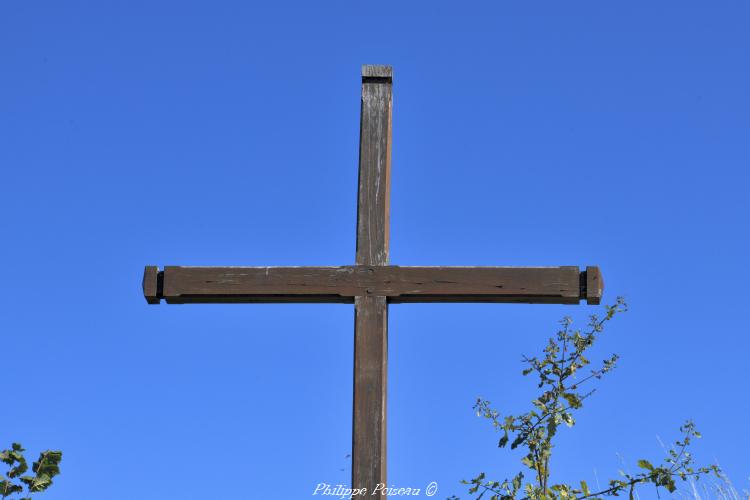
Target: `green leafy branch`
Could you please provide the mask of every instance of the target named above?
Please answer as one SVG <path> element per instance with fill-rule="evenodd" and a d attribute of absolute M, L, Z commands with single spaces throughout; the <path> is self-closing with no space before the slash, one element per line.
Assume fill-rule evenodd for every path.
<path fill-rule="evenodd" d="M 609 481 L 608 488 L 593 493 L 584 480 L 576 488 L 568 484 L 550 484 L 550 463 L 554 439 L 561 424 L 571 427 L 575 425 L 573 412 L 582 408 L 584 401 L 594 394 L 596 389 L 582 391 L 581 387 L 601 378 L 615 368 L 619 357 L 615 354 L 601 362 L 598 368 L 589 370 L 584 376 L 580 375 L 591 363 L 585 355 L 603 331 L 606 323 L 628 309 L 624 299 L 618 298 L 615 304 L 605 307 L 605 317 L 591 315 L 586 330 L 572 329 L 572 320 L 568 316 L 561 321 L 561 327 L 555 337 L 549 339 L 541 357 L 523 357 L 522 361 L 528 366 L 521 372 L 525 376 L 536 374 L 542 394 L 532 401 L 533 409 L 524 414 L 502 416 L 487 400 L 477 399 L 474 408 L 478 416 L 488 419 L 494 428 L 503 433 L 498 443 L 498 447 L 525 448 L 527 452 L 520 462 L 532 471 L 533 480 L 525 483 L 523 471 L 504 481 L 489 481 L 484 473 L 461 483 L 470 485 L 469 493 L 478 495 L 478 499 L 487 494 L 491 500 L 506 500 L 599 499 L 606 496 L 616 496 L 627 490 L 631 499 L 637 485 L 647 482 L 674 492 L 676 478 L 686 480 L 713 472 L 718 476 L 720 471 L 717 465 L 694 468 L 692 455 L 688 451 L 691 440 L 700 436 L 692 422 L 685 423 L 680 429 L 684 435 L 662 465 L 655 467 L 647 460 L 640 460 L 638 464 L 643 471 L 637 474 L 621 473 L 622 478 Z"/>
<path fill-rule="evenodd" d="M 0 498 L 5 499 L 17 494 L 25 494 L 20 500 L 30 500 L 33 493 L 43 492 L 53 484 L 52 479 L 61 472 L 59 466 L 62 459 L 62 452 L 48 450 L 40 453 L 38 460 L 32 464 L 33 475 L 24 475 L 29 469 L 27 461 L 23 454 L 24 448 L 18 443 L 13 443 L 10 449 L 0 451 L 0 461 L 8 466 L 8 472 L 4 475 L 0 474 Z"/>
<path fill-rule="evenodd" d="M 610 480 L 607 488 L 592 492 L 585 481 L 580 481 L 580 487 L 574 487 L 568 484 L 555 484 L 545 493 L 537 485 L 527 484 L 525 488 L 521 489 L 523 473 L 519 473 L 512 481 L 487 481 L 484 472 L 470 481 L 464 481 L 464 484 L 471 484 L 470 493 L 479 493 L 478 499 L 487 494 L 491 495 L 489 500 L 524 500 L 541 499 L 600 500 L 607 496 L 617 496 L 626 491 L 630 500 L 634 499 L 635 489 L 638 484 L 652 484 L 657 488 L 662 487 L 671 493 L 676 490 L 676 478 L 685 481 L 691 478 L 697 479 L 701 476 L 712 473 L 721 478 L 721 469 L 716 465 L 694 468 L 692 456 L 687 450 L 692 438 L 700 438 L 700 433 L 696 432 L 694 422 L 688 421 L 680 429 L 684 436 L 682 440 L 676 441 L 675 446 L 680 451 L 669 450 L 670 455 L 661 466 L 653 466 L 648 460 L 642 459 L 638 461 L 638 465 L 643 471 L 636 474 L 630 474 L 620 471 L 622 478 Z"/>

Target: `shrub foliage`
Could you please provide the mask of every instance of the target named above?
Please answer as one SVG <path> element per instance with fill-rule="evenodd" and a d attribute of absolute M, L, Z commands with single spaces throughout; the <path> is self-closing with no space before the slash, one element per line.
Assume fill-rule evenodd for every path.
<path fill-rule="evenodd" d="M 719 467 L 715 465 L 696 467 L 689 449 L 692 440 L 701 436 L 690 420 L 680 427 L 682 438 L 676 442 L 663 463 L 656 465 L 645 459 L 638 460 L 639 472 L 634 474 L 620 472 L 621 476 L 608 482 L 606 488 L 592 490 L 584 480 L 574 484 L 562 483 L 550 484 L 550 461 L 553 449 L 553 441 L 561 426 L 571 427 L 575 425 L 574 414 L 595 391 L 590 385 L 614 369 L 619 358 L 616 354 L 601 361 L 593 370 L 586 354 L 602 333 L 607 322 L 628 309 L 625 301 L 619 297 L 614 305 L 606 306 L 604 317 L 591 316 L 586 329 L 575 329 L 569 317 L 564 318 L 555 337 L 550 338 L 540 357 L 523 357 L 526 367 L 522 372 L 523 376 L 536 375 L 541 393 L 532 402 L 533 408 L 525 413 L 514 415 L 503 415 L 492 407 L 490 401 L 479 398 L 474 406 L 477 415 L 488 420 L 496 430 L 502 433 L 497 446 L 523 449 L 527 452 L 521 461 L 526 469 L 503 481 L 489 480 L 484 472 L 462 483 L 469 485 L 469 493 L 480 498 L 487 496 L 491 500 L 597 500 L 626 493 L 633 500 L 636 486 L 648 483 L 674 493 L 677 480 L 686 481 L 712 472 L 721 478 Z"/>
<path fill-rule="evenodd" d="M 0 495 L 2 499 L 11 498 L 18 498 L 18 500 L 31 500 L 31 494 L 42 492 L 49 488 L 53 483 L 52 479 L 60 473 L 59 465 L 62 459 L 62 452 L 49 450 L 40 453 L 39 459 L 32 464 L 31 470 L 32 474 L 26 474 L 29 469 L 27 461 L 24 455 L 25 449 L 18 443 L 13 443 L 10 449 L 0 451 L 0 462 L 6 464 L 8 469 L 4 475 L 0 473 Z"/>

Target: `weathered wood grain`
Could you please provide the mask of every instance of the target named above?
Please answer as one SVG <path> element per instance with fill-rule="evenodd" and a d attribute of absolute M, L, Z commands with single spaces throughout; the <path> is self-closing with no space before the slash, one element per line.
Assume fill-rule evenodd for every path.
<path fill-rule="evenodd" d="M 584 274 L 575 266 L 550 267 L 422 267 L 378 266 L 302 267 L 188 267 L 166 266 L 163 272 L 163 296 L 169 303 L 254 302 L 291 302 L 352 303 L 357 296 L 385 296 L 389 303 L 444 302 L 576 303 L 584 299 L 591 301 L 601 296 L 600 280 L 590 267 Z M 595 283 L 594 288 L 581 286 L 582 282 Z"/>
<path fill-rule="evenodd" d="M 364 66 L 362 87 L 358 190 L 356 254 L 356 263 L 362 265 L 384 265 L 388 264 L 389 248 L 389 220 L 391 152 L 392 88 L 390 67 Z M 385 78 L 377 78 L 371 81 L 369 75 L 389 75 Z"/>
<path fill-rule="evenodd" d="M 355 328 L 353 402 L 352 488 L 365 490 L 371 496 L 379 483 L 386 483 L 387 320 L 388 306 L 386 297 L 375 293 L 374 287 L 365 286 L 363 295 L 357 295 L 355 301 Z M 392 127 L 392 69 L 388 66 L 362 66 L 362 81 L 357 219 L 356 262 L 359 266 L 387 266 L 389 258 L 390 182 Z M 362 276 L 362 272 L 347 272 L 336 272 L 336 276 Z M 374 269 L 367 269 L 363 275 L 375 275 Z"/>
<path fill-rule="evenodd" d="M 160 276 L 157 266 L 145 266 L 142 284 L 143 293 L 146 300 L 149 304 L 159 304 L 162 293 L 159 281 Z"/>
<path fill-rule="evenodd" d="M 393 73 L 392 66 L 388 65 L 362 65 L 362 77 L 364 81 L 370 78 L 383 78 L 392 79 Z"/>
<path fill-rule="evenodd" d="M 586 282 L 585 295 L 588 305 L 599 305 L 603 294 L 604 282 L 599 267 L 595 266 L 588 266 L 585 273 L 586 277 Z"/>
<path fill-rule="evenodd" d="M 386 484 L 386 465 L 387 365 L 388 355 L 387 322 L 388 308 L 385 297 L 360 296 L 355 299 L 355 328 L 353 402 L 352 467 L 352 484 L 355 489 L 366 488 L 368 498 L 379 483 Z"/>

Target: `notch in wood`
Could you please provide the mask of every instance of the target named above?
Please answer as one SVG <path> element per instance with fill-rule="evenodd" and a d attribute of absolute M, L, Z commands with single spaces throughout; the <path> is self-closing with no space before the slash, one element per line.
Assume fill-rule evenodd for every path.
<path fill-rule="evenodd" d="M 371 82 L 374 83 L 392 83 L 393 74 L 392 67 L 388 65 L 362 65 L 362 79 L 363 83 Z"/>
<path fill-rule="evenodd" d="M 581 282 L 582 288 L 581 298 L 585 298 L 588 305 L 599 305 L 603 294 L 604 283 L 599 266 L 587 266 L 586 270 L 582 274 L 582 278 Z"/>
<path fill-rule="evenodd" d="M 142 285 L 144 296 L 148 304 L 159 304 L 161 299 L 163 296 L 163 271 L 159 271 L 157 266 L 145 266 Z"/>

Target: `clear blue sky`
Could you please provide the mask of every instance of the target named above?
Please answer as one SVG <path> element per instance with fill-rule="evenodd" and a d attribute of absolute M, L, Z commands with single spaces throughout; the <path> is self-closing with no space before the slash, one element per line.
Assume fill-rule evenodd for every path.
<path fill-rule="evenodd" d="M 719 461 L 738 486 L 748 487 L 748 320 L 748 167 L 750 163 L 750 5 L 745 1 L 399 2 L 0 1 L 0 207 L 2 211 L 0 348 L 4 367 L 0 446 L 18 439 L 34 454 L 45 447 L 64 449 L 63 473 L 47 500 L 260 498 L 307 499 L 318 482 L 348 483 L 351 422 L 353 307 L 348 305 L 221 305 L 147 306 L 139 289 L 143 265 L 344 265 L 354 261 L 360 64 L 394 65 L 394 103 L 391 262 L 403 265 L 601 265 L 606 280 L 606 302 L 625 294 L 632 310 L 614 323 L 596 352 L 621 354 L 621 364 L 580 414 L 577 428 L 563 433 L 555 454 L 558 480 L 603 480 L 637 459 L 663 456 L 655 436 L 671 441 L 684 418 L 694 418 L 705 435 L 695 450 L 700 462 Z M 496 449 L 496 435 L 470 409 L 479 394 L 509 412 L 524 410 L 535 389 L 520 376 L 520 356 L 537 352 L 565 314 L 584 320 L 594 306 L 438 305 L 390 306 L 389 483 L 401 486 L 440 485 L 438 498 L 466 492 L 457 482 L 483 470 L 498 478 L 519 470 L 518 456 Z"/>

